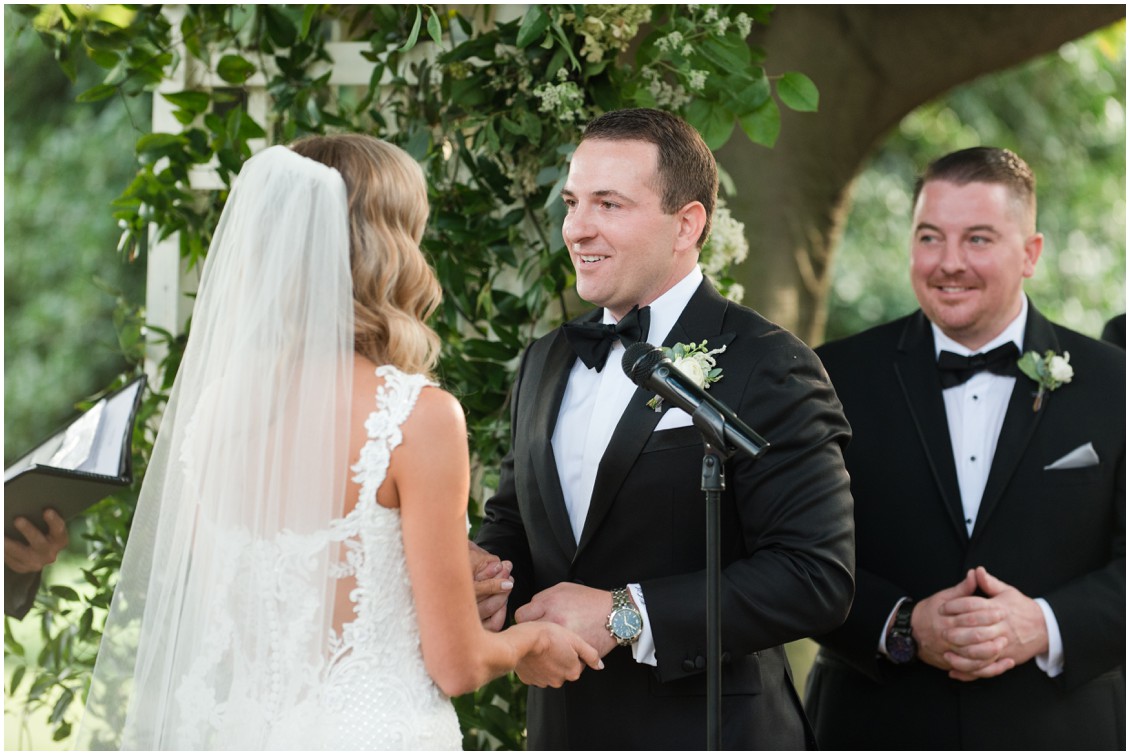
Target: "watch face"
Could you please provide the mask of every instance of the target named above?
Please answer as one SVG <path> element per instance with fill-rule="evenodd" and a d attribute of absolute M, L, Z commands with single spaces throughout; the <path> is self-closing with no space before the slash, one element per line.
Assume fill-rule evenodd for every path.
<path fill-rule="evenodd" d="M 911 636 L 899 634 L 893 634 L 887 637 L 887 650 L 892 662 L 900 664 L 907 663 L 915 658 L 917 649 L 915 640 Z"/>
<path fill-rule="evenodd" d="M 613 613 L 609 622 L 609 626 L 613 634 L 617 637 L 623 639 L 631 639 L 637 636 L 642 630 L 642 621 L 640 615 L 637 611 L 626 608 L 620 608 Z"/>

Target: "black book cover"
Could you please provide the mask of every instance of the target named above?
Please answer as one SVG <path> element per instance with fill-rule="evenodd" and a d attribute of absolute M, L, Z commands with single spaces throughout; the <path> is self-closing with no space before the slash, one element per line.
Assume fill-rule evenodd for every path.
<path fill-rule="evenodd" d="M 71 520 L 91 505 L 133 482 L 131 441 L 136 414 L 141 402 L 145 381 L 143 375 L 103 398 L 73 421 L 5 469 L 4 500 L 6 536 L 23 541 L 23 537 L 12 525 L 16 517 L 23 516 L 46 531 L 42 510 L 53 508 L 66 520 Z"/>

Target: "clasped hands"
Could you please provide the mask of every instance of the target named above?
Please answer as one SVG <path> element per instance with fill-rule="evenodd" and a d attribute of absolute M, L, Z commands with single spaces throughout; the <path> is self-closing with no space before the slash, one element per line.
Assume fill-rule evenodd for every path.
<path fill-rule="evenodd" d="M 912 633 L 918 645 L 918 658 L 929 665 L 948 671 L 951 678 L 966 681 L 997 676 L 1048 651 L 1048 635 L 1043 613 L 1036 601 L 991 575 L 983 566 L 969 571 L 961 582 L 916 603 L 911 617 Z M 984 595 L 976 595 L 978 588 Z"/>
<path fill-rule="evenodd" d="M 519 624 L 537 621 L 549 622 L 565 628 L 597 652 L 601 659 L 617 645 L 604 624 L 612 608 L 610 592 L 571 583 L 561 583 L 536 594 L 530 602 L 515 611 L 515 621 Z M 499 631 L 505 623 L 509 596 L 514 584 L 511 574 L 512 564 L 508 561 L 503 561 L 469 541 L 471 566 L 480 618 L 484 627 L 491 631 Z M 521 666 L 516 670 L 524 682 L 529 683 Z"/>

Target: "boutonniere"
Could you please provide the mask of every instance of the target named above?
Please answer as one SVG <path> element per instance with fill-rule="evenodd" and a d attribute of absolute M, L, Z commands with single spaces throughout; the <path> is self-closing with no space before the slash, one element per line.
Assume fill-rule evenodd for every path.
<path fill-rule="evenodd" d="M 1041 408 L 1045 392 L 1054 391 L 1062 385 L 1071 382 L 1074 372 L 1069 362 L 1070 354 L 1065 351 L 1062 356 L 1057 355 L 1051 350 L 1047 350 L 1043 356 L 1034 351 L 1027 352 L 1018 361 L 1018 366 L 1023 373 L 1036 382 L 1039 388 L 1033 406 L 1033 411 L 1038 412 Z"/>
<path fill-rule="evenodd" d="M 671 360 L 675 368 L 690 379 L 699 387 L 705 389 L 722 378 L 722 369 L 717 367 L 714 355 L 726 351 L 726 346 L 717 349 L 709 350 L 707 346 L 707 339 L 698 344 L 692 343 L 688 344 L 678 343 L 671 347 L 662 347 L 663 354 Z M 658 412 L 662 411 L 662 398 L 656 395 L 646 405 Z"/>

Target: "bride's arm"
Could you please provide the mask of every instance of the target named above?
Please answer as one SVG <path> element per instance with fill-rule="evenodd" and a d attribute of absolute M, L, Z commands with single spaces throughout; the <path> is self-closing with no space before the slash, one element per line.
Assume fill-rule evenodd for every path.
<path fill-rule="evenodd" d="M 402 426 L 403 442 L 393 453 L 388 478 L 401 510 L 404 547 L 420 628 L 423 656 L 428 672 L 447 696 L 455 696 L 475 689 L 496 677 L 518 667 L 523 681 L 540 686 L 556 686 L 579 677 L 585 665 L 601 668 L 598 652 L 573 633 L 546 622 L 518 625 L 498 634 L 486 631 L 480 623 L 467 558 L 466 508 L 470 479 L 465 419 L 460 405 L 450 394 L 435 388 L 424 388 L 410 417 Z M 392 495 L 381 499 L 391 503 Z"/>

